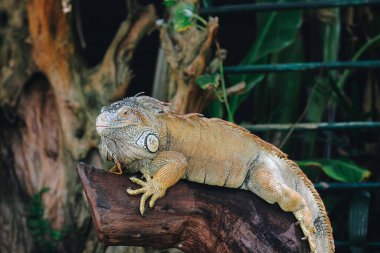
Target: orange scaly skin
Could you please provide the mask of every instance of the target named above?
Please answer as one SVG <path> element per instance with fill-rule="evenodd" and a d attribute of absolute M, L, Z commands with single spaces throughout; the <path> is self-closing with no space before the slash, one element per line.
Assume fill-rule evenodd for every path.
<path fill-rule="evenodd" d="M 278 203 L 283 210 L 293 213 L 301 227 L 305 236 L 308 240 L 312 252 L 319 253 L 334 252 L 334 246 L 331 226 L 322 201 L 311 183 L 295 163 L 288 159 L 286 155 L 274 146 L 262 140 L 245 129 L 234 124 L 218 119 L 207 119 L 198 114 L 181 115 L 172 112 L 166 104 L 149 97 L 144 96 L 127 98 L 102 109 L 101 113 L 97 119 L 97 130 L 101 138 L 101 151 L 104 156 L 130 172 L 142 171 L 146 182 L 136 178 L 130 179 L 142 187 L 136 190 L 126 189 L 129 195 L 143 194 L 140 203 L 140 211 L 143 216 L 145 208 L 145 203 L 150 197 L 149 206 L 153 207 L 156 200 L 164 196 L 167 189 L 183 178 L 195 182 L 232 188 L 238 188 L 251 191 L 269 203 Z"/>

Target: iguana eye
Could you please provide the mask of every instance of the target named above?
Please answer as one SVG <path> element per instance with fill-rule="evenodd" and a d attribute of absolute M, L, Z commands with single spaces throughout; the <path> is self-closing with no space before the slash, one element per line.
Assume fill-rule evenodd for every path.
<path fill-rule="evenodd" d="M 124 107 L 125 108 L 121 108 L 118 110 L 118 114 L 121 116 L 125 116 L 130 114 L 130 110 L 129 109 Z"/>

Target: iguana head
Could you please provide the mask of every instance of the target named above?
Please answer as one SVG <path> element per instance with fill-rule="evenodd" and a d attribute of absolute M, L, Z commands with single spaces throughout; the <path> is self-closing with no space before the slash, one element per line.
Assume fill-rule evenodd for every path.
<path fill-rule="evenodd" d="M 152 119 L 154 115 L 154 108 L 149 106 L 149 103 L 144 103 L 148 100 L 153 99 L 148 97 L 130 97 L 114 103 L 108 106 L 103 107 L 99 115 L 96 120 L 96 129 L 101 138 L 101 152 L 104 157 L 115 162 L 127 164 L 135 160 L 150 159 L 154 158 L 160 146 L 160 137 L 157 130 L 154 127 L 154 123 Z"/>

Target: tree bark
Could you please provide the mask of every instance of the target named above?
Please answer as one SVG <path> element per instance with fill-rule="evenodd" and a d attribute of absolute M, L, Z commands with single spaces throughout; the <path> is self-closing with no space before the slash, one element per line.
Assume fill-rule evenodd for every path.
<path fill-rule="evenodd" d="M 171 27 L 167 25 L 162 26 L 160 29 L 162 48 L 165 53 L 165 58 L 169 67 L 167 71 L 168 93 L 169 102 L 171 102 L 174 110 L 180 113 L 201 112 L 210 100 L 212 96 L 212 90 L 201 90 L 196 82 L 196 78 L 205 73 L 212 59 L 211 53 L 214 41 L 218 28 L 218 18 L 209 19 L 204 31 L 199 30 L 195 27 L 191 27 L 188 31 L 178 32 L 173 31 Z"/>
<path fill-rule="evenodd" d="M 215 44 L 215 40 L 219 26 L 218 22 L 218 18 L 210 18 L 203 28 L 199 28 L 194 25 L 184 31 L 176 31 L 173 27 L 170 7 L 168 10 L 168 19 L 160 25 L 160 38 L 162 51 L 158 62 L 166 66 L 157 66 L 153 97 L 172 103 L 172 109 L 180 113 L 185 113 L 202 112 L 204 108 L 213 98 L 213 91 L 210 89 L 202 90 L 196 82 L 197 77 L 207 72 L 215 72 L 211 66 L 214 58 Z M 184 0 L 199 7 L 199 0 Z"/>
<path fill-rule="evenodd" d="M 307 242 L 300 239 L 303 235 L 299 226 L 295 225 L 295 219 L 291 213 L 287 213 L 281 210 L 278 205 L 270 205 L 255 195 L 247 191 L 217 187 L 181 181 L 167 191 L 165 196 L 157 201 L 153 210 L 147 210 L 144 217 L 140 216 L 139 209 L 140 196 L 131 196 L 125 193 L 125 188 L 138 188 L 124 175 L 112 174 L 85 164 L 81 163 L 76 167 L 91 209 L 99 240 L 105 245 L 128 245 L 149 246 L 159 248 L 167 248 L 174 247 L 186 252 L 270 252 L 274 253 L 287 252 L 309 252 L 310 250 Z"/>
<path fill-rule="evenodd" d="M 0 165 L 0 228 L 0 252 L 21 252 L 42 251 L 32 245 L 33 237 L 28 231 L 29 200 L 44 187 L 49 187 L 49 191 L 43 195 L 44 215 L 54 229 L 65 228 L 68 232 L 66 238 L 59 247 L 59 252 L 80 252 L 86 249 L 91 252 L 96 251 L 95 246 L 89 242 L 91 219 L 84 203 L 81 198 L 81 189 L 74 168 L 78 160 L 92 161 L 100 166 L 101 162 L 97 150 L 98 137 L 95 131 L 95 119 L 101 107 L 123 96 L 131 79 L 131 72 L 129 65 L 136 47 L 141 38 L 155 28 L 156 15 L 153 5 L 143 7 L 132 3 L 127 17 L 121 24 L 101 63 L 94 67 L 86 67 L 76 46 L 80 44 L 73 35 L 71 15 L 63 12 L 61 5 L 63 1 L 39 0 L 22 1 L 4 0 L 0 2 Z"/>

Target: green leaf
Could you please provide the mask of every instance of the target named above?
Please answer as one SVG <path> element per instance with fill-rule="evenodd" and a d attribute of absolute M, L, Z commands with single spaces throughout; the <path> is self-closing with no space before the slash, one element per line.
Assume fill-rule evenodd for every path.
<path fill-rule="evenodd" d="M 58 241 L 62 239 L 62 235 L 60 231 L 55 230 L 54 229 L 51 233 L 52 240 L 53 239 Z"/>
<path fill-rule="evenodd" d="M 176 0 L 164 0 L 163 3 L 164 6 L 168 7 L 172 7 L 178 2 Z"/>
<path fill-rule="evenodd" d="M 259 26 L 257 31 L 258 35 L 255 42 L 246 57 L 241 64 L 254 64 L 257 60 L 274 52 L 277 52 L 282 49 L 290 45 L 294 40 L 297 32 L 302 22 L 302 12 L 297 10 L 298 11 L 274 12 L 264 12 L 257 15 L 257 21 Z"/>
<path fill-rule="evenodd" d="M 350 161 L 339 160 L 329 159 L 319 159 L 315 160 L 309 160 L 301 161 L 297 162 L 299 166 L 303 169 L 307 170 L 313 169 L 322 170 L 325 174 L 331 178 L 341 182 L 358 182 L 362 181 L 367 178 L 371 175 L 370 171 Z"/>
<path fill-rule="evenodd" d="M 267 56 L 269 56 L 273 53 L 278 52 L 291 44 L 295 39 L 298 30 L 302 22 L 302 11 L 265 12 L 257 14 L 257 21 L 258 25 L 257 32 L 257 37 L 250 50 L 241 64 L 248 65 L 267 62 Z M 230 103 L 231 109 L 234 113 L 238 107 L 248 96 L 249 91 L 264 79 L 265 75 L 263 74 L 243 74 L 239 75 L 235 75 L 230 78 L 232 84 L 238 83 L 242 81 L 245 81 L 247 85 L 245 90 L 245 94 L 233 96 Z M 276 2 L 285 2 L 283 1 L 273 1 Z"/>
<path fill-rule="evenodd" d="M 321 122 L 322 119 L 326 111 L 328 104 L 334 93 L 333 87 L 335 86 L 336 93 L 340 93 L 339 88 L 333 83 L 336 83 L 337 72 L 334 69 L 329 71 L 323 71 L 320 75 L 315 77 L 314 86 L 310 95 L 309 96 L 307 104 L 307 111 L 305 117 L 306 121 L 311 122 Z M 319 28 L 323 41 L 323 59 L 325 62 L 336 61 L 339 52 L 338 48 L 340 39 L 340 22 L 336 22 L 335 24 L 325 24 L 321 23 Z M 316 139 L 316 133 L 307 133 L 305 136 L 305 141 L 303 150 L 304 154 L 304 157 L 313 157 Z M 339 10 L 334 8 L 334 14 L 339 18 Z"/>
<path fill-rule="evenodd" d="M 203 89 L 206 89 L 210 87 L 211 86 L 217 87 L 219 83 L 219 76 L 215 74 L 213 75 L 209 74 L 205 74 L 200 76 L 196 79 L 196 83 Z"/>
<path fill-rule="evenodd" d="M 173 15 L 179 18 L 193 18 L 196 13 L 195 5 L 191 3 L 181 2 L 176 6 L 176 7 L 173 12 Z"/>
<path fill-rule="evenodd" d="M 301 97 L 300 95 L 302 76 L 300 72 L 286 72 L 282 73 L 273 73 L 269 74 L 267 79 L 268 95 L 264 98 L 272 102 L 271 107 L 272 109 L 270 114 L 266 114 L 265 117 L 267 117 L 266 121 L 271 123 L 289 123 L 297 121 L 299 104 L 300 100 L 295 98 Z M 290 46 L 277 53 L 274 53 L 272 59 L 272 64 L 291 62 L 300 62 L 304 61 L 303 50 L 303 42 L 301 38 L 297 38 Z M 255 115 L 260 112 L 254 112 Z M 258 121 L 261 122 L 266 122 L 264 121 Z"/>
<path fill-rule="evenodd" d="M 194 15 L 196 15 L 196 10 L 194 4 L 182 2 L 180 2 L 173 8 L 172 17 L 172 21 L 174 25 L 174 29 L 177 31 L 183 31 L 189 28 L 194 24 L 193 19 Z"/>
<path fill-rule="evenodd" d="M 333 93 L 331 82 L 336 82 L 336 71 L 330 71 L 331 76 L 326 72 L 322 73 L 322 75 L 316 77 L 315 84 L 316 85 L 315 90 L 310 96 L 308 103 L 308 111 L 306 115 L 306 119 L 311 122 L 320 122 L 322 118 L 325 111 L 327 105 Z M 338 47 L 340 35 L 340 23 L 338 22 L 334 25 L 328 25 L 322 24 L 323 36 L 324 42 L 323 46 L 324 56 L 324 62 L 336 61 L 338 54 Z M 336 15 L 340 15 L 338 11 Z"/>
<path fill-rule="evenodd" d="M 34 196 L 33 194 L 32 200 L 33 204 L 38 203 L 42 202 L 41 201 L 41 192 L 36 193 Z"/>
<path fill-rule="evenodd" d="M 206 8 L 210 7 L 211 5 L 212 0 L 202 0 L 203 7 Z"/>
<path fill-rule="evenodd" d="M 371 172 L 355 164 L 347 162 L 340 160 L 324 160 L 322 169 L 328 176 L 339 181 L 346 182 L 358 182 L 362 181 L 367 178 L 371 175 Z"/>
<path fill-rule="evenodd" d="M 206 109 L 205 114 L 208 117 L 213 118 L 223 118 L 223 106 L 221 102 L 217 100 L 213 100 Z"/>
<path fill-rule="evenodd" d="M 27 224 L 29 228 L 29 229 L 34 230 L 39 228 L 39 221 L 33 220 L 27 220 Z"/>
<path fill-rule="evenodd" d="M 368 49 L 377 43 L 380 39 L 380 34 L 377 34 L 377 35 L 366 42 L 355 54 L 352 58 L 351 61 L 355 61 L 359 59 Z M 343 89 L 344 85 L 347 80 L 349 76 L 352 72 L 352 70 L 345 70 L 339 79 L 337 85 L 340 89 Z"/>
<path fill-rule="evenodd" d="M 174 22 L 174 29 L 178 32 L 184 31 L 190 28 L 193 24 L 192 20 L 188 19 L 180 19 Z"/>
<path fill-rule="evenodd" d="M 41 194 L 48 192 L 50 189 L 49 187 L 43 187 L 40 191 Z"/>
<path fill-rule="evenodd" d="M 297 161 L 297 163 L 302 170 L 312 182 L 317 182 L 320 177 L 323 173 L 322 166 L 319 162 L 313 161 L 303 160 L 305 161 Z"/>
<path fill-rule="evenodd" d="M 251 89 L 253 88 L 263 80 L 265 76 L 264 74 L 255 74 L 249 76 L 249 80 L 246 84 L 245 90 L 243 94 L 235 95 L 232 96 L 230 100 L 230 105 L 232 113 L 232 114 L 236 114 L 235 113 L 240 104 L 247 99 L 249 95 L 249 91 L 253 90 Z M 231 79 L 230 83 L 237 84 L 235 83 L 239 83 L 239 80 L 237 79 Z"/>
<path fill-rule="evenodd" d="M 50 222 L 46 219 L 41 219 L 43 220 L 39 220 L 39 223 L 40 229 L 46 233 L 47 233 L 47 231 L 51 228 L 50 226 Z"/>

